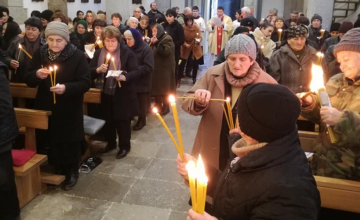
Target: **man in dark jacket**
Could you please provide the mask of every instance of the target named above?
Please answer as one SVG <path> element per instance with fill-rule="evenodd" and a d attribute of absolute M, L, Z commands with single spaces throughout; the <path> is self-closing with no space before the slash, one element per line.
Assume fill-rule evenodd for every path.
<path fill-rule="evenodd" d="M 318 45 L 314 48 L 317 50 L 321 50 L 320 49 L 325 40 L 331 36 L 329 32 L 325 30 L 322 29 L 322 18 L 320 15 L 316 14 L 314 14 L 314 15 L 311 19 L 311 24 L 309 28 L 309 34 L 308 39 L 309 39 L 316 42 L 317 44 Z M 321 30 L 325 31 L 324 32 L 322 35 Z"/>
<path fill-rule="evenodd" d="M 157 9 L 157 4 L 158 3 L 154 2 L 150 4 L 150 8 L 151 8 L 149 12 L 147 14 L 149 18 L 149 22 L 151 26 L 155 23 L 156 23 L 155 19 L 154 18 L 156 14 L 160 14 L 163 19 L 165 20 L 165 15 L 159 11 Z"/>
<path fill-rule="evenodd" d="M 8 70 L 5 64 L 0 61 L 0 220 L 8 220 L 19 219 L 20 211 L 19 204 L 15 182 L 13 167 L 13 163 L 11 151 L 12 146 L 12 142 L 17 136 L 18 128 L 17 126 L 15 114 L 12 103 L 12 100 L 9 83 L 7 76 Z"/>
<path fill-rule="evenodd" d="M 238 130 L 242 138 L 233 144 L 231 150 L 236 156 L 222 173 L 220 178 L 215 178 L 219 175 L 208 167 L 206 171 L 209 178 L 207 195 L 213 198 L 212 212 L 215 217 L 222 220 L 239 219 L 313 220 L 317 219 L 320 208 L 320 196 L 306 156 L 301 148 L 297 130 L 296 121 L 301 111 L 299 99 L 287 88 L 280 85 L 258 83 L 246 87 L 242 92 L 237 102 L 238 124 Z M 203 216 L 190 209 L 188 219 L 193 220 L 212 220 L 215 218 L 205 212 Z M 178 168 L 180 174 L 185 174 L 182 169 Z M 266 108 L 266 115 L 262 110 Z"/>

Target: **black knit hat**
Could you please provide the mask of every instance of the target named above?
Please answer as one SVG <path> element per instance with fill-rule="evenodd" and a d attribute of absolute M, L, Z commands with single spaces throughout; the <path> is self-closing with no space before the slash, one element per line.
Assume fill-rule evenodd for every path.
<path fill-rule="evenodd" d="M 95 19 L 93 22 L 92 26 L 94 27 L 98 26 L 102 27 L 106 27 L 107 25 L 105 21 L 101 19 Z"/>
<path fill-rule="evenodd" d="M 244 18 L 240 21 L 240 25 L 242 26 L 251 27 L 255 26 L 254 25 L 253 19 L 252 21 L 251 19 L 247 17 L 248 18 Z"/>
<path fill-rule="evenodd" d="M 30 26 L 38 28 L 39 31 L 42 31 L 42 24 L 40 19 L 36 17 L 32 17 L 28 18 L 24 23 L 26 27 L 28 25 Z"/>
<path fill-rule="evenodd" d="M 346 34 L 344 33 L 346 33 L 353 28 L 353 23 L 349 21 L 343 21 L 338 31 L 340 33 Z"/>
<path fill-rule="evenodd" d="M 332 23 L 330 28 L 330 32 L 337 31 L 339 31 L 339 29 L 341 25 L 341 23 L 335 22 L 336 23 Z"/>
<path fill-rule="evenodd" d="M 167 10 L 165 15 L 169 15 L 170 14 L 174 17 L 175 17 L 176 19 L 177 15 L 176 11 L 172 9 L 169 9 Z"/>
<path fill-rule="evenodd" d="M 354 23 L 354 28 L 356 28 L 360 27 L 360 19 L 357 19 Z"/>
<path fill-rule="evenodd" d="M 53 15 L 53 11 L 49 10 L 45 10 L 41 13 L 40 17 L 44 19 L 45 19 L 50 22 L 51 20 L 51 16 Z"/>
<path fill-rule="evenodd" d="M 311 23 L 314 21 L 312 20 L 319 19 L 322 24 L 322 17 L 320 15 L 316 14 L 315 13 L 311 19 Z"/>
<path fill-rule="evenodd" d="M 245 88 L 241 93 L 237 106 L 239 125 L 242 132 L 254 139 L 260 142 L 265 142 L 269 143 L 273 141 L 281 138 L 287 135 L 296 129 L 296 122 L 300 114 L 301 110 L 300 102 L 296 95 L 285 86 L 274 84 L 260 83 L 256 83 Z"/>

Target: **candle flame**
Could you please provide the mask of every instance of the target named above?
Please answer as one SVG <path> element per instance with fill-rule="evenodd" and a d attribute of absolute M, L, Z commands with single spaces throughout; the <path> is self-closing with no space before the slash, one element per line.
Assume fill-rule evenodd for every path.
<path fill-rule="evenodd" d="M 205 167 L 201 156 L 199 153 L 199 157 L 197 163 L 197 168 L 196 166 L 197 172 L 197 176 L 198 180 L 200 180 L 202 182 L 207 182 L 207 178 L 205 172 Z"/>
<path fill-rule="evenodd" d="M 158 109 L 155 107 L 151 110 L 156 114 L 158 113 Z"/>
<path fill-rule="evenodd" d="M 282 32 L 282 29 L 278 29 L 278 32 Z"/>
<path fill-rule="evenodd" d="M 114 57 L 112 57 L 111 60 L 114 61 Z"/>
<path fill-rule="evenodd" d="M 321 29 L 320 32 L 325 32 L 325 30 L 323 29 Z"/>
<path fill-rule="evenodd" d="M 51 66 L 49 69 L 52 73 L 53 69 Z"/>
<path fill-rule="evenodd" d="M 56 65 L 54 65 L 54 70 L 57 70 L 58 69 Z"/>
<path fill-rule="evenodd" d="M 169 100 L 171 103 L 175 103 L 175 97 L 172 95 L 169 96 Z"/>
<path fill-rule="evenodd" d="M 101 42 L 101 40 L 99 40 L 98 39 L 97 44 L 100 44 Z"/>
<path fill-rule="evenodd" d="M 97 40 L 99 40 L 99 38 L 101 37 L 97 36 Z"/>
<path fill-rule="evenodd" d="M 316 92 L 321 88 L 324 88 L 324 84 L 323 73 L 322 67 L 318 65 L 313 64 L 312 67 L 312 79 L 310 85 L 310 87 L 311 91 Z"/>
<path fill-rule="evenodd" d="M 261 49 L 264 49 L 264 45 L 261 45 Z"/>
<path fill-rule="evenodd" d="M 110 59 L 111 56 L 108 52 L 107 57 L 107 59 Z"/>
<path fill-rule="evenodd" d="M 230 102 L 230 98 L 228 96 L 226 99 L 226 102 Z"/>
<path fill-rule="evenodd" d="M 19 43 L 19 49 L 23 48 L 22 47 L 21 43 L 20 45 Z"/>
<path fill-rule="evenodd" d="M 186 169 L 188 172 L 193 171 L 194 171 L 195 167 L 195 165 L 194 161 L 190 160 L 186 165 Z"/>

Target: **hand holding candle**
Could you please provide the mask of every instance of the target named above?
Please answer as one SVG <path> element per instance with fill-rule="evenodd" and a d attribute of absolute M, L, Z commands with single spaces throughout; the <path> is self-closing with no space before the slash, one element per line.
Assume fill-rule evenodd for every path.
<path fill-rule="evenodd" d="M 108 53 L 106 57 L 105 65 L 108 65 L 109 61 L 111 57 L 112 56 Z"/>
<path fill-rule="evenodd" d="M 115 70 L 117 70 L 115 63 L 114 57 L 112 57 L 111 59 L 112 61 L 114 71 Z M 118 85 L 121 89 L 121 84 L 119 80 L 118 83 Z"/>
<path fill-rule="evenodd" d="M 278 41 L 281 42 L 281 39 L 282 35 L 281 37 L 282 33 L 283 30 L 282 29 L 278 29 L 278 33 L 279 37 L 278 36 Z"/>
<path fill-rule="evenodd" d="M 324 36 L 325 31 L 326 30 L 322 29 L 320 31 L 321 36 L 320 34 L 320 38 L 323 38 Z"/>

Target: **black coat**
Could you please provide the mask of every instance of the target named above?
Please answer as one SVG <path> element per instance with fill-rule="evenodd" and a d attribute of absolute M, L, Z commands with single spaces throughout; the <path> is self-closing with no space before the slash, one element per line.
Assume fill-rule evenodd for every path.
<path fill-rule="evenodd" d="M 121 44 L 120 48 L 121 70 L 128 72 L 125 73 L 126 81 L 121 81 L 121 88 L 117 87 L 114 95 L 112 98 L 113 102 L 112 117 L 110 117 L 114 120 L 128 120 L 134 115 L 139 114 L 139 110 L 137 98 L 136 88 L 135 84 L 140 76 L 140 72 L 135 54 L 125 45 Z M 100 50 L 96 51 L 92 60 L 90 64 L 92 79 L 96 79 L 98 75 L 96 72 L 96 68 L 98 67 L 98 60 L 101 52 L 105 47 Z M 105 79 L 104 86 L 106 83 L 106 77 Z M 104 93 L 102 96 L 106 96 Z M 108 114 L 107 112 L 103 114 Z"/>
<path fill-rule="evenodd" d="M 158 12 L 158 9 L 156 13 L 153 13 L 151 10 L 146 14 L 149 18 L 149 24 L 152 25 L 156 23 L 155 19 L 154 18 L 156 14 L 159 14 L 161 15 L 164 20 L 165 20 L 165 15 L 159 11 Z"/>
<path fill-rule="evenodd" d="M 254 219 L 300 220 L 306 220 L 317 219 L 320 208 L 320 198 L 316 183 L 310 169 L 310 166 L 300 145 L 297 130 L 296 129 L 285 137 L 268 144 L 261 148 L 251 152 L 237 161 L 234 165 L 227 167 L 221 177 L 217 185 L 214 197 L 213 210 L 216 217 L 223 220 Z"/>
<path fill-rule="evenodd" d="M 322 36 L 321 35 L 320 31 L 322 28 L 323 27 L 317 28 L 313 28 L 311 24 L 308 29 L 309 33 L 308 39 L 312 41 L 316 42 L 316 45 L 310 45 L 313 46 L 316 50 L 320 50 L 325 40 L 331 36 L 329 32 L 326 30 L 325 30 L 323 38 L 319 39 L 318 37 Z"/>
<path fill-rule="evenodd" d="M 149 92 L 151 91 L 152 75 L 152 74 L 154 67 L 154 55 L 152 50 L 148 44 L 142 41 L 140 45 L 135 49 L 133 51 L 137 59 L 140 75 L 138 80 L 136 80 L 136 90 L 138 93 Z"/>
<path fill-rule="evenodd" d="M 11 150 L 11 145 L 7 144 L 16 138 L 18 133 L 18 129 L 14 109 L 12 103 L 12 98 L 10 90 L 10 87 L 7 75 L 8 71 L 7 66 L 0 61 L 0 154 L 6 151 Z"/>
<path fill-rule="evenodd" d="M 78 142 L 84 139 L 83 114 L 83 97 L 90 87 L 90 71 L 89 66 L 84 55 L 80 50 L 76 49 L 74 53 L 62 61 L 54 62 L 50 62 L 45 59 L 47 52 L 47 45 L 45 45 L 34 53 L 30 70 L 26 73 L 25 78 L 26 82 L 29 87 L 38 87 L 38 91 L 35 100 L 35 109 L 51 111 L 53 113 L 49 118 L 49 135 L 47 138 L 53 143 L 63 143 Z M 58 67 L 56 79 L 56 84 L 64 84 L 66 88 L 65 93 L 61 95 L 56 95 L 56 104 L 53 103 L 53 93 L 49 91 L 51 86 L 50 77 L 42 80 L 36 77 L 36 71 L 40 69 L 42 65 L 49 68 L 49 66 L 57 65 Z M 66 47 L 74 47 L 70 42 Z"/>
<path fill-rule="evenodd" d="M 172 37 L 174 45 L 175 45 L 175 57 L 180 56 L 180 50 L 182 45 L 184 44 L 185 40 L 184 30 L 182 25 L 176 20 L 171 24 L 169 25 L 167 22 L 163 24 L 164 29 L 167 33 L 168 35 Z"/>

